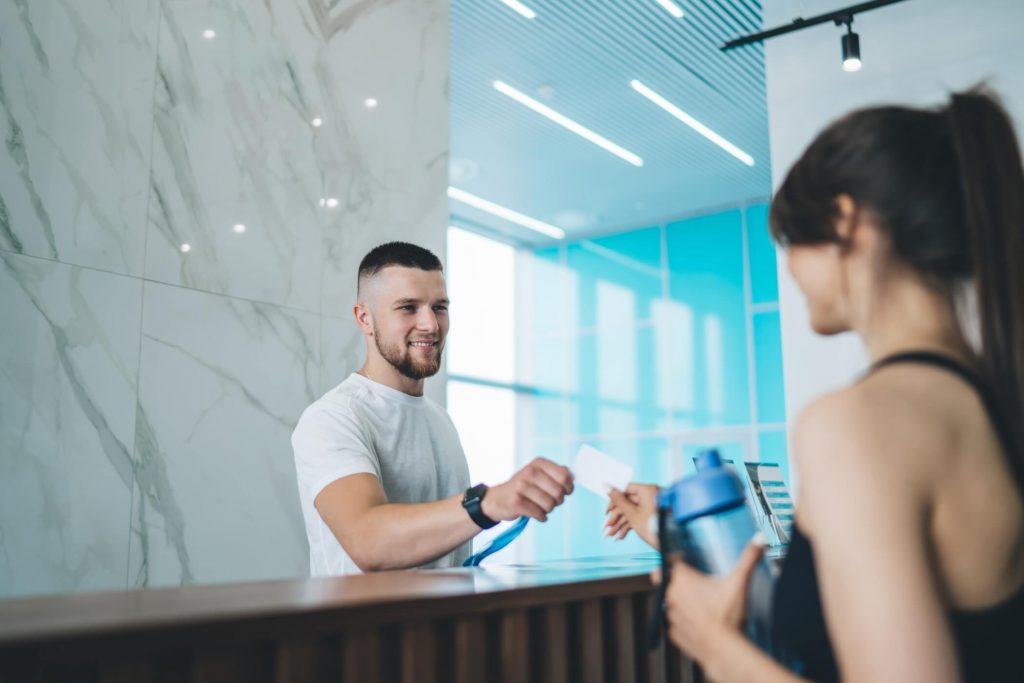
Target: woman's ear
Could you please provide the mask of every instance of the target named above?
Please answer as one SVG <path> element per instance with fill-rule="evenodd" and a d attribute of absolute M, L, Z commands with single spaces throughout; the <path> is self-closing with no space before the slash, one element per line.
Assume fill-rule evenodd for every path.
<path fill-rule="evenodd" d="M 838 195 L 834 201 L 836 212 L 836 233 L 841 243 L 849 243 L 853 235 L 857 221 L 858 208 L 854 200 L 850 195 L 844 193 Z"/>

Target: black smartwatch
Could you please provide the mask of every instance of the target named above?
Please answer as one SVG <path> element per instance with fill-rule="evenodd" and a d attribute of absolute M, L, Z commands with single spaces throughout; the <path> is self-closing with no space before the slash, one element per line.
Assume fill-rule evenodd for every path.
<path fill-rule="evenodd" d="M 481 483 L 467 489 L 463 498 L 462 505 L 467 511 L 472 520 L 483 529 L 488 529 L 498 524 L 498 522 L 489 518 L 482 512 L 481 503 L 488 489 L 487 485 Z"/>

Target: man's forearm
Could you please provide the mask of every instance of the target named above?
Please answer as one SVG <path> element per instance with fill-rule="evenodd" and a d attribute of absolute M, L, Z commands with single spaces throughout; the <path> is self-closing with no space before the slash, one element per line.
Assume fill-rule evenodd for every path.
<path fill-rule="evenodd" d="M 409 504 L 385 504 L 376 506 L 365 512 L 353 526 L 343 546 L 362 571 L 376 571 L 417 567 L 441 557 L 474 537 L 480 530 L 462 506 L 462 493 L 450 498 L 427 503 Z"/>

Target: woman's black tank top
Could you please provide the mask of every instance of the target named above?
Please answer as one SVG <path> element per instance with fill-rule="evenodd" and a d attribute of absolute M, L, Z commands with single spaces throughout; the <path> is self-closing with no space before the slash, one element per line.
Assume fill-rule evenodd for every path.
<path fill-rule="evenodd" d="M 813 681 L 826 682 L 839 680 L 838 670 L 823 614 L 814 560 L 809 540 L 796 525 L 773 598 L 773 634 L 779 660 L 801 675 Z M 964 681 L 1024 681 L 1024 586 L 1012 597 L 991 608 L 969 611 L 951 610 L 949 616 Z M 924 351 L 896 354 L 874 364 L 868 373 L 891 364 L 909 362 L 936 366 L 957 375 L 973 387 L 980 397 L 1008 458 L 1013 460 L 1016 454 L 1014 441 L 987 388 L 972 371 L 947 356 Z M 1018 472 L 1017 462 L 1011 462 L 1011 471 Z"/>

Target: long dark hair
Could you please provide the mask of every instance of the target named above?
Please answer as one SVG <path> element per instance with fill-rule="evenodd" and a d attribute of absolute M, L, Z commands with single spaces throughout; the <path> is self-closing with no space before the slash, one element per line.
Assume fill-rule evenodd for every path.
<path fill-rule="evenodd" d="M 1013 451 L 1010 455 L 1019 481 L 1024 471 L 1024 270 L 1024 169 L 1012 122 L 994 94 L 981 87 L 953 95 L 947 106 L 932 110 L 884 106 L 856 111 L 833 123 L 815 139 L 790 171 L 772 203 L 770 221 L 773 236 L 781 245 L 837 242 L 835 197 L 843 193 L 871 211 L 890 238 L 894 255 L 929 280 L 953 291 L 957 283 L 974 279 L 982 343 L 980 366 L 994 399 Z"/>

